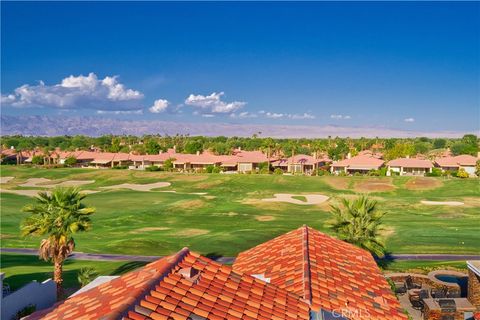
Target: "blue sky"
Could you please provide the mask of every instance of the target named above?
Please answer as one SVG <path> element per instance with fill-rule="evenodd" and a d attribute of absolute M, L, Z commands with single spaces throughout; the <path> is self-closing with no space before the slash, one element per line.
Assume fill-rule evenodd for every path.
<path fill-rule="evenodd" d="M 469 131 L 479 130 L 480 3 L 476 2 L 383 2 L 281 3 L 183 2 L 172 3 L 158 2 L 45 3 L 1 2 L 2 115 L 73 115 L 131 119 L 146 119 L 185 122 L 217 122 L 259 124 L 363 126 L 432 131 L 440 130 Z"/>

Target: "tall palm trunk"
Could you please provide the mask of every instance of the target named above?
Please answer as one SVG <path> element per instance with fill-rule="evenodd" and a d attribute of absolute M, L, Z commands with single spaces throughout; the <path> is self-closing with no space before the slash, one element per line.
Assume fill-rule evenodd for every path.
<path fill-rule="evenodd" d="M 62 298 L 63 296 L 63 279 L 62 275 L 63 269 L 63 260 L 61 260 L 57 258 L 54 262 L 54 275 L 53 279 L 56 284 L 57 298 L 58 300 Z"/>

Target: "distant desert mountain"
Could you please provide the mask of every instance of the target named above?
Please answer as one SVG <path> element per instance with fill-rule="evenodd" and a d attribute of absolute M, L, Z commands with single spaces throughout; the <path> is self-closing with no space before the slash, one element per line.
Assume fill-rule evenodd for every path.
<path fill-rule="evenodd" d="M 157 134 L 166 135 L 185 134 L 211 136 L 250 136 L 255 133 L 261 132 L 263 137 L 292 138 L 309 138 L 333 136 L 350 137 L 416 137 L 420 136 L 431 137 L 449 137 L 454 138 L 463 136 L 466 132 L 443 131 L 431 132 L 410 131 L 381 127 L 346 127 L 330 125 L 322 126 L 282 125 L 244 124 L 232 123 L 197 123 L 175 122 L 156 120 L 127 120 L 98 117 L 86 117 L 78 116 L 74 117 L 56 116 L 13 116 L 1 115 L 1 135 L 13 135 L 17 134 L 50 136 L 63 135 L 75 135 L 79 134 L 91 136 L 98 136 L 106 134 L 122 135 L 120 134 L 132 135 Z"/>

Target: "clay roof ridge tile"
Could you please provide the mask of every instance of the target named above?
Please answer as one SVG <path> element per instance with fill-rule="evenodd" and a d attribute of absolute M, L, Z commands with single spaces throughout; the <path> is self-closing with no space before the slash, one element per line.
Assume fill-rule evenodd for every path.
<path fill-rule="evenodd" d="M 304 224 L 302 234 L 303 240 L 302 238 L 303 262 L 303 278 L 304 294 L 303 298 L 307 301 L 308 305 L 312 303 L 312 298 L 311 275 L 311 270 L 309 252 L 309 239 L 308 226 Z"/>

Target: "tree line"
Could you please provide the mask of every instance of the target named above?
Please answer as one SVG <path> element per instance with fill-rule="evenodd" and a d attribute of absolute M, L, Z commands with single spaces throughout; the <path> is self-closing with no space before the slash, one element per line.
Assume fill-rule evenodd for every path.
<path fill-rule="evenodd" d="M 219 136 L 215 137 L 180 135 L 170 136 L 153 135 L 137 136 L 127 136 L 105 135 L 97 137 L 91 137 L 82 135 L 45 137 L 41 136 L 5 136 L 1 138 L 1 144 L 3 148 L 14 148 L 19 151 L 38 149 L 48 152 L 58 149 L 65 151 L 82 150 L 97 150 L 105 152 L 122 152 L 138 154 L 156 154 L 174 147 L 178 153 L 195 153 L 207 150 L 219 155 L 231 154 L 234 149 L 240 148 L 247 151 L 260 150 L 271 156 L 283 156 L 288 157 L 294 154 L 326 154 L 333 160 L 343 159 L 349 153 L 353 156 L 364 150 L 369 150 L 382 152 L 386 160 L 419 154 L 427 155 L 434 157 L 449 148 L 453 155 L 468 154 L 476 156 L 479 150 L 479 138 L 473 134 L 467 134 L 460 138 L 429 138 L 425 137 L 409 138 L 349 138 L 333 137 L 313 139 L 304 138 L 294 139 L 279 139 L 264 137 L 255 134 L 251 137 L 231 137 Z"/>

